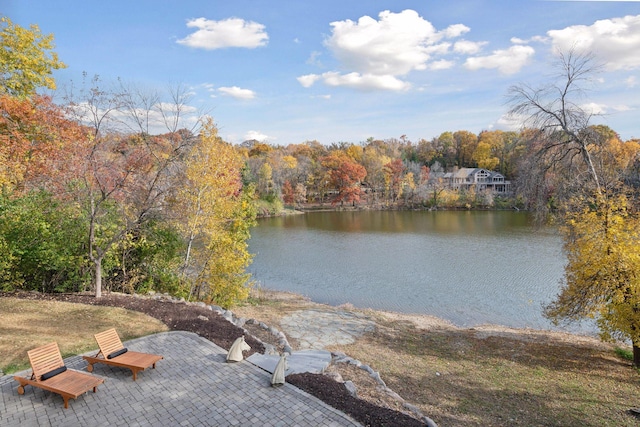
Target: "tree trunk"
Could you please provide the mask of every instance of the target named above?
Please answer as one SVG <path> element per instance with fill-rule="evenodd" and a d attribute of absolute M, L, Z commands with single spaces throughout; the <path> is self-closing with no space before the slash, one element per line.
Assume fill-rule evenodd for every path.
<path fill-rule="evenodd" d="M 633 361 L 634 367 L 639 368 L 640 368 L 640 343 L 634 343 L 633 346 Z"/>
<path fill-rule="evenodd" d="M 95 267 L 95 297 L 99 299 L 102 295 L 101 289 L 102 287 L 101 266 L 101 262 L 102 258 L 99 258 L 94 261 Z"/>

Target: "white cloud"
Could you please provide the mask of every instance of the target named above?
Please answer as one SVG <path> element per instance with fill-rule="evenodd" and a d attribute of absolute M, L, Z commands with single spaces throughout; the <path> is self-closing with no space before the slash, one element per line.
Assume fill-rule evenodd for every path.
<path fill-rule="evenodd" d="M 305 87 L 311 87 L 316 81 L 321 80 L 325 84 L 329 86 L 344 86 L 365 91 L 374 90 L 393 90 L 398 91 L 407 90 L 410 86 L 410 84 L 399 79 L 394 76 L 390 75 L 362 74 L 355 72 L 345 74 L 341 74 L 337 72 L 327 72 L 320 75 L 312 74 L 298 77 L 298 81 Z"/>
<path fill-rule="evenodd" d="M 453 67 L 455 63 L 452 61 L 451 61 L 443 59 L 435 61 L 434 61 L 430 63 L 429 69 L 434 70 L 440 70 L 449 69 Z"/>
<path fill-rule="evenodd" d="M 322 74 L 325 84 L 332 86 L 346 86 L 358 89 L 365 90 L 381 89 L 388 90 L 404 90 L 408 89 L 410 85 L 391 75 L 362 74 L 354 72 L 341 75 L 338 73 L 331 72 Z"/>
<path fill-rule="evenodd" d="M 580 106 L 581 109 L 586 113 L 592 115 L 599 115 L 606 114 L 607 112 L 607 106 L 603 104 L 600 104 L 593 102 L 589 103 L 587 103 Z"/>
<path fill-rule="evenodd" d="M 512 131 L 517 131 L 521 129 L 526 125 L 527 119 L 525 116 L 510 114 L 504 114 L 493 124 L 489 126 L 492 128 L 502 129 Z"/>
<path fill-rule="evenodd" d="M 466 58 L 465 67 L 471 70 L 476 70 L 484 68 L 491 69 L 498 69 L 502 74 L 509 75 L 516 73 L 529 62 L 530 58 L 534 55 L 535 51 L 531 46 L 515 45 L 505 50 L 495 50 L 491 55 L 478 57 Z"/>
<path fill-rule="evenodd" d="M 529 39 L 522 39 L 517 37 L 513 37 L 510 39 L 511 43 L 516 44 L 528 44 L 532 42 L 547 43 L 549 42 L 549 39 L 544 37 L 538 36 L 534 36 Z"/>
<path fill-rule="evenodd" d="M 483 46 L 487 44 L 487 42 L 474 42 L 466 40 L 461 40 L 454 43 L 454 47 L 453 48 L 454 52 L 464 54 L 470 55 L 475 54 L 479 52 Z"/>
<path fill-rule="evenodd" d="M 621 104 L 619 105 L 613 106 L 611 107 L 614 111 L 621 112 L 631 111 L 635 109 L 627 105 Z"/>
<path fill-rule="evenodd" d="M 594 54 L 605 66 L 609 70 L 617 70 L 624 69 L 628 70 L 640 68 L 640 15 L 600 20 L 589 26 L 581 25 L 572 26 L 559 30 L 553 30 L 546 32 L 552 41 L 553 47 L 562 51 L 567 51 L 574 47 Z"/>
<path fill-rule="evenodd" d="M 197 108 L 192 106 L 186 105 L 177 105 L 174 103 L 162 102 L 155 105 L 155 109 L 164 111 L 166 113 L 179 114 L 177 113 L 186 114 L 193 114 L 197 112 Z"/>
<path fill-rule="evenodd" d="M 244 136 L 245 140 L 255 140 L 261 142 L 265 142 L 263 141 L 275 139 L 258 131 L 253 131 L 254 130 L 247 132 L 248 133 Z"/>
<path fill-rule="evenodd" d="M 231 47 L 254 48 L 266 45 L 268 41 L 268 36 L 265 30 L 265 26 L 258 23 L 237 18 L 231 18 L 219 21 L 210 20 L 202 18 L 192 19 L 187 21 L 187 27 L 192 28 L 197 28 L 197 30 L 183 39 L 178 40 L 177 43 L 196 48 L 211 50 Z"/>
<path fill-rule="evenodd" d="M 253 99 L 256 97 L 256 93 L 254 91 L 247 89 L 243 89 L 236 86 L 230 87 L 221 87 L 217 90 L 225 95 L 233 97 L 237 99 Z"/>
<path fill-rule="evenodd" d="M 311 87 L 314 83 L 322 78 L 320 75 L 314 74 L 307 74 L 309 75 L 305 75 L 298 77 L 297 78 L 298 82 L 304 87 L 306 88 Z"/>
<path fill-rule="evenodd" d="M 637 84 L 637 80 L 635 76 L 629 76 L 625 81 L 625 85 L 626 83 L 627 87 L 632 88 L 636 86 Z"/>
<path fill-rule="evenodd" d="M 332 22 L 332 36 L 326 40 L 326 44 L 346 68 L 365 74 L 394 75 L 404 75 L 413 70 L 423 70 L 427 68 L 427 62 L 431 59 L 430 51 L 440 43 L 443 38 L 457 36 L 469 28 L 459 24 L 450 27 L 442 32 L 438 32 L 430 22 L 424 19 L 415 10 L 405 10 L 399 13 L 384 11 L 379 14 L 379 21 L 367 16 L 363 16 L 356 22 L 349 20 Z"/>
<path fill-rule="evenodd" d="M 444 33 L 447 38 L 453 38 L 461 36 L 461 35 L 470 31 L 470 28 L 466 26 L 463 24 L 455 24 L 448 27 L 448 28 L 444 30 Z"/>
<path fill-rule="evenodd" d="M 400 78 L 413 71 L 436 70 L 451 68 L 454 63 L 440 57 L 452 53 L 452 43 L 445 39 L 457 38 L 471 30 L 464 24 L 455 24 L 439 31 L 428 21 L 421 17 L 416 11 L 408 9 L 396 14 L 387 10 L 379 13 L 377 19 L 367 16 L 362 16 L 356 21 L 348 20 L 331 22 L 332 34 L 324 41 L 327 47 L 341 64 L 342 71 L 327 72 L 321 75 L 311 74 L 298 77 L 300 84 L 305 87 L 310 87 L 319 80 L 330 86 L 345 86 L 365 90 L 392 90 L 401 91 L 409 88 L 410 84 Z M 464 42 L 458 46 L 458 53 L 476 52 L 484 43 Z M 309 62 L 316 63 L 316 57 L 314 52 Z"/>

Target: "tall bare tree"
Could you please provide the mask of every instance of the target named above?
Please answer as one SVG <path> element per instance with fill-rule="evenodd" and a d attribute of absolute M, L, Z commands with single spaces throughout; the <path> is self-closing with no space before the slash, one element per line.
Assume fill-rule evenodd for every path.
<path fill-rule="evenodd" d="M 559 52 L 555 68 L 558 72 L 551 83 L 538 87 L 525 84 L 515 85 L 509 88 L 508 94 L 509 114 L 512 119 L 522 122 L 525 128 L 533 130 L 530 134 L 532 138 L 533 159 L 538 161 L 537 173 L 555 171 L 568 165 L 572 167 L 583 165 L 591 179 L 591 187 L 597 193 L 601 193 L 601 185 L 597 168 L 593 159 L 591 147 L 598 142 L 598 136 L 589 124 L 595 114 L 584 107 L 585 103 L 585 94 L 588 85 L 600 68 L 596 63 L 592 55 L 571 49 L 568 53 Z"/>
<path fill-rule="evenodd" d="M 100 81 L 97 77 L 92 80 L 91 88 L 79 91 L 80 99 L 76 100 L 71 92 L 67 100 L 78 115 L 77 120 L 92 130 L 92 136 L 76 153 L 81 184 L 77 189 L 78 202 L 83 206 L 87 214 L 89 225 L 88 255 L 94 266 L 95 296 L 100 298 L 102 290 L 102 262 L 109 251 L 128 233 L 161 211 L 178 171 L 180 162 L 197 140 L 190 130 L 177 130 L 179 122 L 186 118 L 169 119 L 170 111 L 177 115 L 184 110 L 186 92 L 178 91 L 171 94 L 174 105 L 159 106 L 159 95 L 123 87 L 104 89 L 100 87 Z M 154 117 L 166 126 L 167 133 L 155 136 L 149 135 L 148 131 L 153 127 Z"/>

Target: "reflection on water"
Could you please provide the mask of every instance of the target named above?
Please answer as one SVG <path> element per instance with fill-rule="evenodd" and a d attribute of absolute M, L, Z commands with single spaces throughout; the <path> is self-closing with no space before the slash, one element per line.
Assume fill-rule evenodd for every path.
<path fill-rule="evenodd" d="M 250 272 L 264 287 L 303 294 L 318 302 L 336 305 L 351 302 L 354 306 L 410 313 L 428 314 L 447 319 L 460 326 L 471 326 L 487 323 L 499 324 L 514 327 L 553 328 L 541 313 L 542 306 L 550 302 L 559 291 L 565 259 L 560 238 L 553 228 L 533 228 L 526 213 L 514 212 L 366 212 L 321 212 L 292 216 L 263 219 L 252 232 L 250 250 L 255 256 Z M 575 332 L 592 332 L 593 326 L 588 325 L 571 329 Z"/>

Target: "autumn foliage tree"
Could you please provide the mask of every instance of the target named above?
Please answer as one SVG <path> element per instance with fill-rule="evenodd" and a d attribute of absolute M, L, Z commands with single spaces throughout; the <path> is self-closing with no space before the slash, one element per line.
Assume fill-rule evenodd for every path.
<path fill-rule="evenodd" d="M 235 149 L 219 137 L 217 128 L 211 118 L 207 118 L 204 122 L 196 145 L 186 158 L 183 180 L 172 206 L 174 217 L 187 240 L 187 248 L 182 269 L 182 278 L 189 283 L 190 296 L 215 302 L 224 307 L 230 307 L 248 296 L 250 277 L 245 270 L 251 260 L 247 244 L 250 227 L 254 224 L 255 214 L 252 201 L 252 188 L 243 189 L 241 174 L 243 159 Z"/>
<path fill-rule="evenodd" d="M 385 179 L 385 184 L 386 190 L 390 195 L 392 201 L 395 201 L 401 193 L 402 189 L 403 174 L 405 170 L 404 164 L 401 159 L 396 159 L 384 165 L 383 168 Z"/>
<path fill-rule="evenodd" d="M 53 103 L 49 97 L 35 95 L 29 98 L 19 98 L 6 95 L 0 95 L 0 167 L 0 187 L 5 191 L 23 193 L 35 188 L 52 190 L 58 193 L 66 191 L 64 185 L 68 181 L 62 172 L 68 169 L 76 143 L 86 137 L 86 129 L 67 118 L 65 110 Z"/>
<path fill-rule="evenodd" d="M 634 366 L 640 367 L 640 220 L 630 207 L 626 195 L 616 195 L 611 197 L 599 196 L 599 199 L 586 200 L 582 208 L 568 214 L 565 227 L 565 250 L 568 260 L 565 272 L 565 283 L 557 299 L 546 308 L 545 314 L 557 323 L 568 320 L 574 321 L 586 318 L 596 318 L 602 338 L 606 340 L 618 339 L 633 342 Z"/>
<path fill-rule="evenodd" d="M 284 182 L 282 189 L 282 194 L 283 200 L 286 204 L 293 205 L 295 204 L 295 190 L 291 184 L 292 183 L 288 180 Z"/>
<path fill-rule="evenodd" d="M 211 121 L 205 122 L 201 136 L 182 126 L 194 122 L 195 109 L 188 107 L 189 92 L 183 87 L 173 88 L 167 102 L 156 94 L 121 85 L 104 90 L 98 77 L 91 79 L 91 87 L 76 89 L 73 85 L 66 95 L 64 108 L 54 104 L 50 98 L 36 93 L 39 88 L 55 89 L 52 71 L 64 67 L 52 50 L 54 36 L 41 34 L 37 26 L 24 29 L 3 16 L 0 25 L 0 289 L 36 289 L 44 292 L 85 290 L 92 276 L 96 298 L 102 295 L 104 274 L 107 288 L 117 286 L 126 291 L 168 289 L 180 293 L 181 289 L 174 286 L 180 273 L 189 277 L 192 293 L 225 306 L 246 297 L 248 276 L 244 271 L 250 260 L 246 242 L 255 216 L 251 186 L 245 192 L 239 173 L 244 161 L 233 147 L 221 141 Z M 176 263 L 176 253 L 184 255 L 180 264 Z M 188 217 L 179 228 L 181 215 Z M 196 208 L 193 212 L 179 207 Z M 160 125 L 166 132 L 157 132 Z"/>
<path fill-rule="evenodd" d="M 330 184 L 338 193 L 333 197 L 332 204 L 341 203 L 355 203 L 359 202 L 363 192 L 360 185 L 367 173 L 365 168 L 353 160 L 343 152 L 335 151 L 322 159 L 322 164 L 327 170 L 327 176 Z"/>
<path fill-rule="evenodd" d="M 640 217 L 625 195 L 628 190 L 622 178 L 625 165 L 629 162 L 627 151 L 636 149 L 632 145 L 622 148 L 614 133 L 603 127 L 589 125 L 592 114 L 581 107 L 583 91 L 582 85 L 589 81 L 597 67 L 592 66 L 592 56 L 572 50 L 565 54 L 560 53 L 558 62 L 559 78 L 554 83 L 540 88 L 517 86 L 511 88 L 512 114 L 522 115 L 534 128 L 531 133 L 533 143 L 532 158 L 534 186 L 544 188 L 545 182 L 553 182 L 557 187 L 552 193 L 557 199 L 555 206 L 564 226 L 564 249 L 568 259 L 563 285 L 556 299 L 545 310 L 545 315 L 555 322 L 596 318 L 603 339 L 626 339 L 632 342 L 635 366 L 640 368 L 640 248 Z"/>
<path fill-rule="evenodd" d="M 0 17 L 0 24 L 2 30 L 0 34 L 0 93 L 19 98 L 26 98 L 34 94 L 38 88 L 44 87 L 50 89 L 56 89 L 55 81 L 52 76 L 54 70 L 66 67 L 58 58 L 57 53 L 53 52 L 53 34 L 43 35 L 37 25 L 31 25 L 29 29 L 16 25 L 8 17 Z"/>

